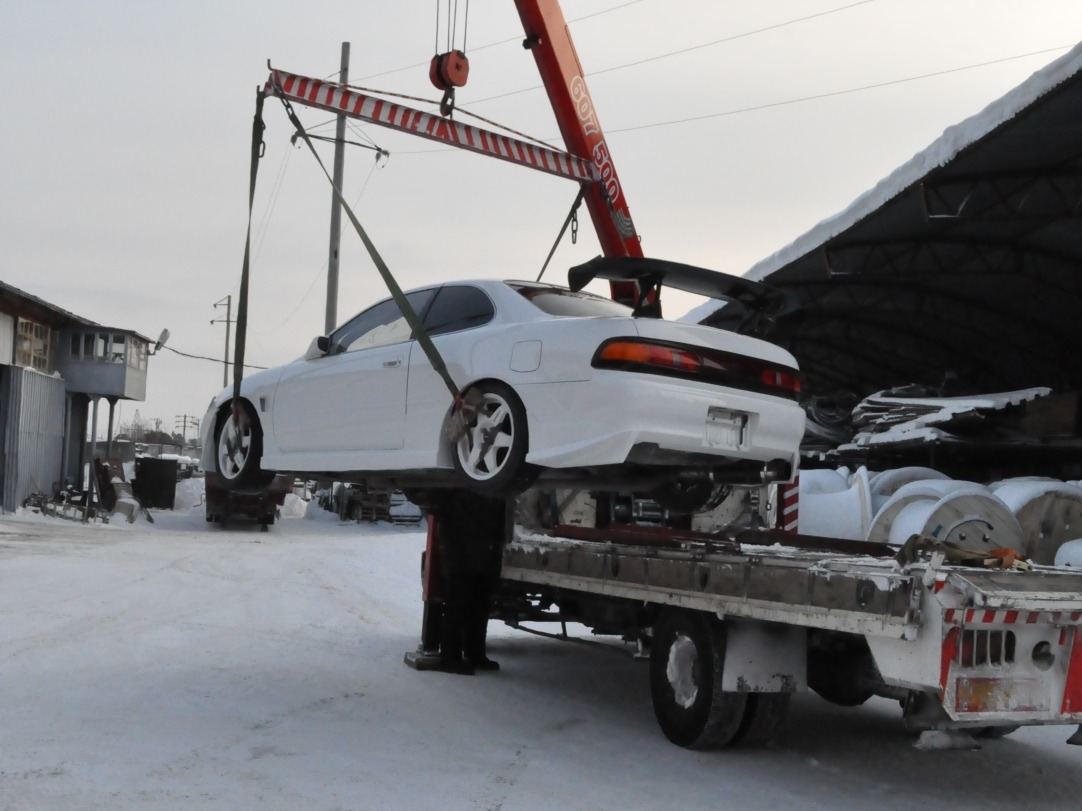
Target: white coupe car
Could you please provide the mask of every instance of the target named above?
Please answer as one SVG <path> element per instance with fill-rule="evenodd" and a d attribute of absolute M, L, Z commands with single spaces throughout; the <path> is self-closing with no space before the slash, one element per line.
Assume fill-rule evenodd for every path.
<path fill-rule="evenodd" d="M 381 301 L 314 342 L 302 359 L 244 378 L 235 419 L 230 387 L 215 397 L 203 422 L 204 468 L 219 474 L 228 488 L 257 483 L 271 471 L 351 481 L 382 481 L 406 487 L 463 486 L 488 495 L 504 495 L 523 488 L 539 477 L 566 485 L 633 489 L 685 487 L 704 482 L 735 484 L 787 479 L 796 471 L 804 421 L 796 362 L 788 352 L 767 342 L 705 326 L 649 318 L 611 300 L 580 291 L 590 278 L 633 278 L 647 286 L 665 284 L 724 297 L 748 307 L 762 290 L 746 280 L 657 260 L 597 260 L 572 270 L 573 289 L 537 282 L 482 280 L 451 282 L 406 293 L 457 386 L 475 406 L 461 431 L 448 432 L 454 401 L 392 299 Z"/>

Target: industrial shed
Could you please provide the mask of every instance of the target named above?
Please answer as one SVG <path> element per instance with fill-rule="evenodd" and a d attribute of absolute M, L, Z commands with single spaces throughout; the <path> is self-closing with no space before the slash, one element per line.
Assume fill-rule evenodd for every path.
<path fill-rule="evenodd" d="M 149 341 L 134 331 L 101 326 L 0 281 L 0 510 L 15 511 L 32 492 L 49 496 L 67 484 L 81 485 L 89 418 L 100 399 L 106 399 L 110 405 L 109 434 L 111 438 L 112 408 L 119 399 L 144 400 L 145 396 Z"/>
<path fill-rule="evenodd" d="M 840 429 L 822 447 L 835 449 L 829 458 L 861 460 L 869 454 L 843 441 L 846 415 L 865 397 L 889 389 L 903 396 L 944 397 L 1039 389 L 1026 406 L 1015 402 L 1014 429 L 971 438 L 963 455 L 985 465 L 994 455 L 1006 474 L 1036 473 L 1079 478 L 1080 425 L 1077 393 L 1082 385 L 1082 133 L 1082 46 L 1077 47 L 977 114 L 959 123 L 842 211 L 751 268 L 745 275 L 783 291 L 787 305 L 771 318 L 748 319 L 738 307 L 709 303 L 689 313 L 684 319 L 755 334 L 788 348 L 800 361 L 811 428 Z M 928 453 L 945 445 L 933 442 L 918 450 L 897 444 L 892 462 L 928 462 Z"/>

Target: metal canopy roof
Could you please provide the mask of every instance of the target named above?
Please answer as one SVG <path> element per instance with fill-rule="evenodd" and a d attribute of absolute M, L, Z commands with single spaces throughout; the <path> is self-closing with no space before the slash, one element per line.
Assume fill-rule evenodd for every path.
<path fill-rule="evenodd" d="M 835 397 L 847 393 L 859 396 L 910 382 L 936 387 L 953 378 L 945 393 L 990 392 L 1047 385 L 1057 391 L 1082 388 L 1082 49 L 1080 45 L 972 118 L 957 125 L 842 212 L 752 268 L 746 276 L 768 282 L 790 296 L 790 308 L 771 323 L 757 323 L 756 334 L 787 348 L 797 357 L 805 377 L 805 393 Z M 684 318 L 739 330 L 740 309 L 707 304 Z"/>

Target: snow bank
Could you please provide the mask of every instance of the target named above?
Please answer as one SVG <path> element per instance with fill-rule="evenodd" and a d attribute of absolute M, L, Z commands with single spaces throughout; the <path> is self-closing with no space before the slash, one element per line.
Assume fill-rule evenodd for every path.
<path fill-rule="evenodd" d="M 1005 741 L 987 741 L 980 753 L 920 752 L 904 732 L 897 703 L 875 698 L 862 707 L 836 708 L 808 693 L 794 695 L 785 737 L 779 749 L 691 752 L 668 744 L 657 727 L 649 700 L 647 663 L 611 646 L 561 643 L 491 622 L 488 647 L 501 672 L 468 677 L 407 669 L 402 654 L 418 645 L 423 610 L 418 562 L 425 543 L 423 530 L 347 523 L 318 508 L 308 520 L 286 519 L 261 534 L 256 524 L 224 528 L 204 522 L 196 508 L 191 525 L 167 529 L 170 511 L 155 511 L 155 522 L 123 531 L 53 519 L 0 517 L 0 645 L 3 655 L 0 809 L 108 809 L 112 811 L 407 809 L 414 811 L 709 808 L 757 811 L 908 811 L 913 808 L 1070 811 L 1082 794 L 1079 749 L 1062 744 L 1071 728 L 1024 728 Z"/>

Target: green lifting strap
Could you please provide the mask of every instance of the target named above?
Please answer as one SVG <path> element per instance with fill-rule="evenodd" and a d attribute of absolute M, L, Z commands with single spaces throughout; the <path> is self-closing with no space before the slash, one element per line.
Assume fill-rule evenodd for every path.
<path fill-rule="evenodd" d="M 360 223 L 320 158 L 309 137 L 284 95 L 278 94 L 284 106 L 290 121 L 309 148 L 332 187 L 333 191 L 370 255 L 392 296 L 434 369 L 442 378 L 454 400 L 455 414 L 459 413 L 463 403 L 462 394 L 452 379 L 445 363 L 422 324 L 420 319 Z M 459 430 L 452 426 L 452 434 Z"/>
<path fill-rule="evenodd" d="M 237 418 L 240 399 L 240 391 L 243 375 L 246 332 L 250 260 L 251 225 L 258 166 L 264 150 L 263 134 L 265 127 L 262 116 L 265 94 L 258 89 L 256 109 L 253 121 L 250 176 L 249 205 L 248 223 L 243 260 L 241 282 L 237 315 L 234 362 L 234 380 L 232 405 L 234 419 Z"/>

